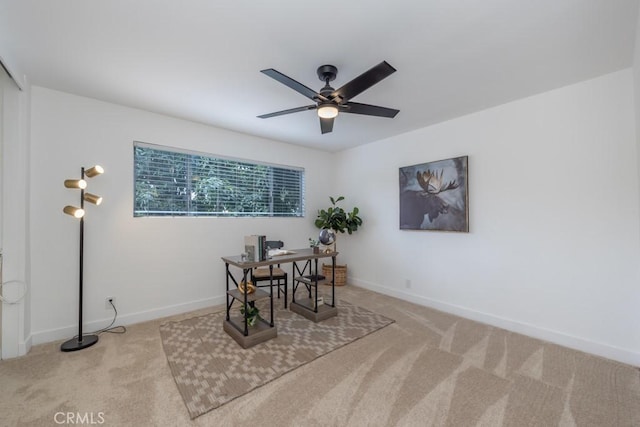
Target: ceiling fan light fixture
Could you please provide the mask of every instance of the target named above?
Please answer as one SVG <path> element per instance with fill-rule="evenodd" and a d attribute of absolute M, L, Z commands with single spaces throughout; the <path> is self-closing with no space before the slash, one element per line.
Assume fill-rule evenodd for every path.
<path fill-rule="evenodd" d="M 335 118 L 338 114 L 338 108 L 336 105 L 332 104 L 322 104 L 318 106 L 317 112 L 319 117 L 321 118 L 330 119 Z"/>

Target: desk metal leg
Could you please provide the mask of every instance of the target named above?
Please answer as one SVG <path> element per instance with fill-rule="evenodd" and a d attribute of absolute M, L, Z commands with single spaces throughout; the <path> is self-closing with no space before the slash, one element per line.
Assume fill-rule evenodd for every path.
<path fill-rule="evenodd" d="M 332 288 L 332 299 L 331 306 L 335 308 L 335 276 L 336 260 L 336 256 L 332 256 L 332 280 L 331 284 Z"/>
<path fill-rule="evenodd" d="M 230 273 L 229 268 L 229 263 L 225 263 L 226 275 L 226 289 L 227 293 L 225 294 L 226 296 L 226 320 L 229 321 L 230 319 L 230 313 L 229 294 L 228 295 L 229 287 L 229 277 Z"/>
<path fill-rule="evenodd" d="M 292 262 L 292 276 L 291 274 L 292 280 L 292 303 L 295 303 L 295 296 L 297 285 L 295 278 L 296 268 L 297 270 L 296 261 Z"/>
<path fill-rule="evenodd" d="M 299 276 L 304 276 L 307 269 L 311 270 L 311 260 L 306 260 L 304 266 L 301 271 L 300 269 L 295 261 L 292 262 L 292 303 L 296 303 L 295 302 L 296 291 L 299 283 L 294 279 Z M 307 288 L 309 298 L 312 298 L 311 290 L 309 286 L 305 284 L 306 290 Z"/>
<path fill-rule="evenodd" d="M 302 270 L 294 261 L 293 272 L 293 292 L 290 310 L 314 322 L 319 322 L 337 315 L 337 308 L 335 302 L 335 288 L 332 286 L 331 303 L 327 302 L 321 305 L 318 304 L 320 296 L 319 288 L 320 282 L 318 267 L 319 263 L 319 257 L 310 257 L 306 261 Z M 296 290 L 300 284 L 304 285 L 307 291 L 308 297 L 300 300 L 296 302 Z M 332 285 L 335 280 L 335 271 L 336 259 L 335 255 L 330 255 L 332 259 L 332 263 L 333 269 L 331 278 L 326 278 L 327 282 L 331 279 Z M 315 286 L 315 292 L 311 289 Z"/>
<path fill-rule="evenodd" d="M 270 278 L 270 326 L 273 327 L 274 325 L 274 318 L 273 297 L 273 265 L 269 264 Z M 279 285 L 278 287 L 278 294 L 279 292 Z"/>
<path fill-rule="evenodd" d="M 244 298 L 243 305 L 244 303 L 244 336 L 248 336 L 249 335 L 248 326 L 248 301 L 247 303 L 248 295 L 248 287 L 247 278 L 248 272 L 251 270 L 247 269 L 243 269 L 243 274 L 244 290 L 243 294 Z"/>
<path fill-rule="evenodd" d="M 288 278 L 286 274 L 285 273 L 284 290 L 284 306 L 285 310 L 287 309 L 288 301 Z M 278 292 L 280 292 L 280 286 L 278 286 Z"/>
<path fill-rule="evenodd" d="M 317 313 L 318 311 L 318 260 L 319 259 L 315 258 L 315 271 L 312 271 L 311 274 L 316 276 L 315 277 L 315 295 L 314 312 Z"/>

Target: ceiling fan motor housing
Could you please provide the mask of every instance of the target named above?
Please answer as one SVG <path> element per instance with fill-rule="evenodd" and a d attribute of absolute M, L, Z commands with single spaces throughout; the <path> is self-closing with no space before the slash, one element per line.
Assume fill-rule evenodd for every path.
<path fill-rule="evenodd" d="M 324 82 L 327 82 L 335 80 L 338 71 L 336 67 L 332 65 L 322 65 L 324 66 L 320 66 L 317 70 L 317 74 L 320 80 Z"/>

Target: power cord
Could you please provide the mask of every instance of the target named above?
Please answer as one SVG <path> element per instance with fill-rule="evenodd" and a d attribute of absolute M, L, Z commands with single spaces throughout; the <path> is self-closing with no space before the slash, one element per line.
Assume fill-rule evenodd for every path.
<path fill-rule="evenodd" d="M 1 282 L 0 285 L 0 302 L 11 305 L 17 304 L 23 300 L 26 295 L 28 290 L 28 286 L 26 282 L 18 280 L 9 280 L 11 281 Z M 110 324 L 106 327 L 96 331 L 84 334 L 82 335 L 94 335 L 103 333 L 107 333 L 124 334 L 126 331 L 126 327 L 122 326 L 113 326 L 117 318 L 118 313 L 113 301 L 109 301 L 114 311 L 114 315 L 113 319 Z M 23 289 L 21 295 L 17 298 L 13 300 L 8 299 L 2 295 L 2 288 L 9 284 L 18 284 L 22 285 Z M 74 338 L 78 338 L 77 334 Z"/>
<path fill-rule="evenodd" d="M 18 304 L 22 300 L 23 300 L 27 293 L 28 287 L 26 282 L 18 280 L 11 280 L 4 282 L 0 282 L 0 302 L 11 305 Z M 19 284 L 23 287 L 21 295 L 17 299 L 13 300 L 8 299 L 2 295 L 2 291 L 4 286 L 9 284 Z"/>
<path fill-rule="evenodd" d="M 114 310 L 114 315 L 113 319 L 110 324 L 106 327 L 93 332 L 84 333 L 83 336 L 88 335 L 98 335 L 104 333 L 124 334 L 127 331 L 125 326 L 113 326 L 117 318 L 118 313 L 113 301 L 109 301 L 109 302 Z M 77 334 L 74 338 L 78 338 Z"/>

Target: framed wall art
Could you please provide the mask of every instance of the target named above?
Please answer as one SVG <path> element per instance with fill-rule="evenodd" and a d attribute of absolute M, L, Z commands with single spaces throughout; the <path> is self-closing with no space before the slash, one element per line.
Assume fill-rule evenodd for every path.
<path fill-rule="evenodd" d="M 400 229 L 411 230 L 427 230 L 465 232 L 469 232 L 468 203 L 468 156 L 452 158 L 399 168 L 400 206 Z"/>

